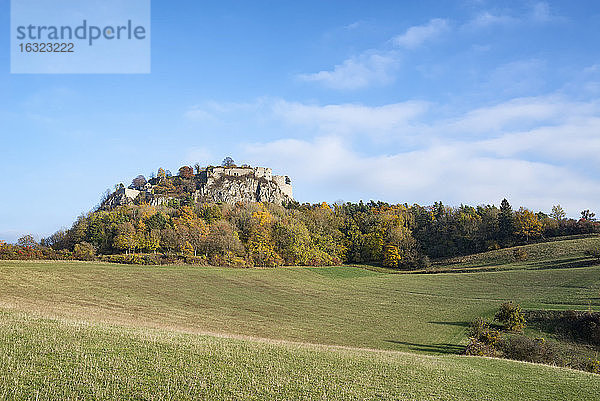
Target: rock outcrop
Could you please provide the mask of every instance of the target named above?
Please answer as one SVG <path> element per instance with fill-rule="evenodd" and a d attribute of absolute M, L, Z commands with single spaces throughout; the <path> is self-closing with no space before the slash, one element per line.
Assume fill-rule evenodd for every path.
<path fill-rule="evenodd" d="M 103 202 L 100 208 L 105 210 L 112 209 L 119 206 L 144 202 L 153 205 L 161 205 L 172 199 L 192 198 L 196 202 L 221 203 L 232 203 L 265 202 L 279 204 L 284 204 L 293 201 L 291 180 L 286 176 L 274 176 L 271 169 L 259 167 L 254 168 L 248 167 L 237 168 L 210 167 L 191 177 L 186 178 L 178 177 L 169 177 L 153 178 L 141 188 L 127 188 L 121 186 Z"/>

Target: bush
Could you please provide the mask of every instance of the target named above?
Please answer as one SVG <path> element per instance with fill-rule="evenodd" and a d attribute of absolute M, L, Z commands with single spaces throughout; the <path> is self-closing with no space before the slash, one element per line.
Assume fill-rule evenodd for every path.
<path fill-rule="evenodd" d="M 470 326 L 469 337 L 478 341 L 484 344 L 492 346 L 496 346 L 500 342 L 502 338 L 502 334 L 497 330 L 491 329 L 488 323 L 481 318 L 477 318 L 472 322 Z"/>
<path fill-rule="evenodd" d="M 108 255 L 104 256 L 101 260 L 106 262 L 115 263 L 125 264 L 144 265 L 157 265 L 161 264 L 161 259 L 160 255 L 156 254 L 118 254 L 116 255 Z"/>
<path fill-rule="evenodd" d="M 509 359 L 539 363 L 549 364 L 553 364 L 561 366 L 565 366 L 565 362 L 560 357 L 560 353 L 553 343 L 547 342 L 542 338 L 532 339 L 523 335 L 514 335 L 502 342 L 500 347 L 505 357 Z"/>
<path fill-rule="evenodd" d="M 527 251 L 523 248 L 519 247 L 520 248 L 515 248 L 513 251 L 513 256 L 516 262 L 517 261 L 525 261 L 528 259 L 528 255 Z"/>
<path fill-rule="evenodd" d="M 497 349 L 490 345 L 477 340 L 476 338 L 471 338 L 469 343 L 466 348 L 464 352 L 465 355 L 480 356 L 498 357 L 500 355 Z"/>
<path fill-rule="evenodd" d="M 596 359 L 589 359 L 587 363 L 586 370 L 592 373 L 600 374 L 600 361 Z"/>
<path fill-rule="evenodd" d="M 527 318 L 533 325 L 551 333 L 555 333 L 570 340 L 586 343 L 600 347 L 600 313 L 596 312 L 571 311 L 526 311 Z"/>
<path fill-rule="evenodd" d="M 593 257 L 599 260 L 600 260 L 600 248 L 591 248 L 584 251 L 585 255 Z"/>
<path fill-rule="evenodd" d="M 78 260 L 91 261 L 96 259 L 96 248 L 91 244 L 87 242 L 82 242 L 75 245 L 73 253 L 73 257 Z"/>
<path fill-rule="evenodd" d="M 501 305 L 500 310 L 496 314 L 494 319 L 504 324 L 506 330 L 520 332 L 525 328 L 526 324 L 526 320 L 521 310 L 520 306 L 511 302 L 506 302 Z"/>

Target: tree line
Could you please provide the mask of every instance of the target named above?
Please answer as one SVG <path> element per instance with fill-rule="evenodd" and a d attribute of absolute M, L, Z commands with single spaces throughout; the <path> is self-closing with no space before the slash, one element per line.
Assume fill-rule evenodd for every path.
<path fill-rule="evenodd" d="M 219 204 L 203 204 L 174 199 L 164 206 L 136 205 L 121 206 L 112 210 L 99 210 L 80 216 L 68 230 L 61 230 L 37 243 L 29 236 L 23 237 L 16 245 L 0 244 L 0 258 L 63 258 L 94 259 L 100 257 L 110 261 L 136 260 L 140 262 L 159 263 L 164 260 L 219 265 L 249 266 L 375 264 L 394 268 L 413 269 L 428 267 L 431 259 L 436 259 L 464 255 L 547 239 L 553 237 L 600 232 L 600 224 L 590 210 L 582 211 L 580 219 L 569 219 L 559 204 L 548 214 L 521 208 L 514 210 L 505 198 L 499 205 L 449 207 L 438 202 L 430 206 L 385 203 L 381 202 L 332 204 L 301 204 L 293 202 L 284 206 L 257 203 Z"/>

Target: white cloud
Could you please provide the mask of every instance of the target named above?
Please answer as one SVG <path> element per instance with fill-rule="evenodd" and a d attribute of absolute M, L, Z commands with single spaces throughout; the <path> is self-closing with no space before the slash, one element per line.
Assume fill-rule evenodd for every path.
<path fill-rule="evenodd" d="M 465 24 L 464 27 L 472 29 L 485 28 L 493 26 L 502 25 L 509 25 L 519 21 L 518 19 L 507 15 L 495 15 L 491 13 L 486 11 L 478 15 L 470 21 Z"/>
<path fill-rule="evenodd" d="M 247 146 L 244 151 L 251 159 L 271 165 L 293 177 L 297 197 L 301 200 L 307 200 L 309 189 L 321 198 L 312 197 L 311 201 L 341 199 L 356 201 L 373 199 L 389 201 L 429 204 L 441 199 L 446 203 L 461 204 L 498 203 L 503 197 L 507 197 L 516 204 L 547 211 L 559 201 L 574 213 L 584 208 L 597 207 L 589 201 L 600 197 L 600 187 L 597 180 L 587 179 L 565 167 L 513 158 L 500 158 L 481 155 L 463 143 L 451 143 L 411 152 L 372 156 L 365 156 L 350 149 L 341 139 L 334 137 L 321 137 L 310 141 L 292 140 L 283 140 Z"/>
<path fill-rule="evenodd" d="M 395 45 L 409 49 L 413 49 L 423 44 L 423 43 L 436 37 L 443 33 L 449 29 L 448 20 L 436 18 L 431 20 L 426 25 L 415 26 L 408 28 L 404 34 L 395 37 L 391 40 Z"/>
<path fill-rule="evenodd" d="M 394 81 L 394 74 L 399 66 L 399 60 L 398 55 L 392 52 L 383 52 L 369 51 L 358 56 L 347 59 L 341 64 L 337 65 L 330 71 L 324 70 L 316 73 L 299 75 L 298 79 L 308 82 L 317 82 L 334 89 L 351 90 L 360 89 L 375 85 L 384 85 Z"/>
<path fill-rule="evenodd" d="M 285 121 L 286 123 L 314 128 L 319 133 L 342 135 L 359 133 L 375 137 L 383 137 L 390 134 L 398 133 L 399 129 L 409 126 L 415 119 L 425 113 L 429 107 L 428 103 L 420 101 L 412 101 L 392 104 L 376 107 L 372 107 L 359 104 L 337 104 L 321 106 L 317 105 L 307 105 L 302 103 L 281 101 L 274 102 L 273 113 Z"/>
<path fill-rule="evenodd" d="M 439 199 L 452 204 L 496 203 L 506 195 L 514 204 L 544 210 L 559 202 L 575 215 L 585 207 L 599 211 L 600 181 L 599 172 L 600 135 L 600 103 L 574 101 L 559 95 L 517 98 L 498 104 L 457 113 L 451 118 L 431 117 L 447 108 L 424 102 L 413 101 L 377 106 L 354 104 L 313 105 L 276 99 L 261 99 L 253 105 L 243 106 L 254 110 L 241 116 L 235 106 L 223 118 L 243 118 L 243 126 L 260 130 L 267 126 L 285 135 L 270 135 L 260 143 L 242 143 L 236 155 L 251 163 L 271 166 L 278 172 L 288 174 L 293 179 L 297 198 L 301 201 L 379 199 L 394 202 L 417 202 L 427 204 Z"/>
<path fill-rule="evenodd" d="M 307 82 L 316 82 L 330 88 L 341 90 L 353 90 L 362 89 L 373 86 L 380 86 L 389 84 L 395 81 L 395 76 L 400 66 L 401 55 L 396 51 L 372 49 L 347 59 L 340 64 L 334 66 L 332 70 L 323 70 L 315 73 L 299 74 L 298 79 Z M 391 41 L 395 46 L 412 49 L 422 45 L 425 41 L 433 39 L 449 29 L 447 20 L 437 18 L 424 25 L 410 27 L 404 34 L 394 37 Z M 351 24 L 347 29 L 356 28 L 356 24 Z"/>
<path fill-rule="evenodd" d="M 531 17 L 533 21 L 543 23 L 552 22 L 556 22 L 565 21 L 567 18 L 553 14 L 551 9 L 548 3 L 544 2 L 537 2 L 533 7 L 532 13 Z"/>

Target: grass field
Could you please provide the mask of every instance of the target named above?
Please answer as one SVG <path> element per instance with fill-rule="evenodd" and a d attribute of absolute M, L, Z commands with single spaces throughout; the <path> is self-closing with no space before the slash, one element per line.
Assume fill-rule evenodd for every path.
<path fill-rule="evenodd" d="M 251 269 L 172 267 L 141 267 L 94 263 L 1 262 L 0 267 L 0 305 L 55 316 L 148 327 L 175 329 L 193 332 L 223 333 L 275 339 L 382 349 L 439 353 L 456 352 L 464 342 L 466 325 L 475 317 L 492 315 L 503 300 L 514 300 L 531 309 L 583 309 L 600 307 L 600 268 L 531 270 L 431 275 L 389 275 L 348 267 L 329 268 Z"/>
<path fill-rule="evenodd" d="M 163 399 L 165 394 L 175 394 L 171 399 L 189 398 L 234 399 L 238 398 L 380 399 L 600 399 L 598 375 L 509 361 L 458 356 L 466 340 L 466 328 L 471 320 L 480 316 L 491 317 L 504 300 L 516 300 L 526 309 L 572 309 L 600 311 L 600 266 L 561 268 L 539 256 L 540 268 L 437 274 L 386 274 L 353 267 L 259 269 L 208 268 L 180 266 L 154 267 L 78 262 L 34 262 L 0 261 L 0 399 L 23 399 L 39 390 L 42 399 L 95 398 Z M 578 257 L 565 251 L 561 258 Z"/>
<path fill-rule="evenodd" d="M 551 241 L 520 246 L 518 247 L 495 250 L 482 253 L 442 260 L 436 263 L 435 269 L 439 271 L 460 271 L 523 269 L 539 269 L 584 267 L 598 264 L 598 260 L 585 255 L 585 251 L 592 248 L 600 248 L 600 236 L 596 234 L 567 239 L 555 239 Z M 525 252 L 526 260 L 516 261 L 513 252 L 516 248 Z"/>
<path fill-rule="evenodd" d="M 455 356 L 429 356 L 383 351 L 336 349 L 328 347 L 270 343 L 177 333 L 165 330 L 146 330 L 80 322 L 53 320 L 15 312 L 0 312 L 0 398 L 4 400 L 31 399 L 71 400 L 78 399 L 135 399 L 280 400 L 303 399 L 344 400 L 553 400 L 596 400 L 600 391 L 600 382 L 595 375 L 565 369 L 500 360 Z"/>

